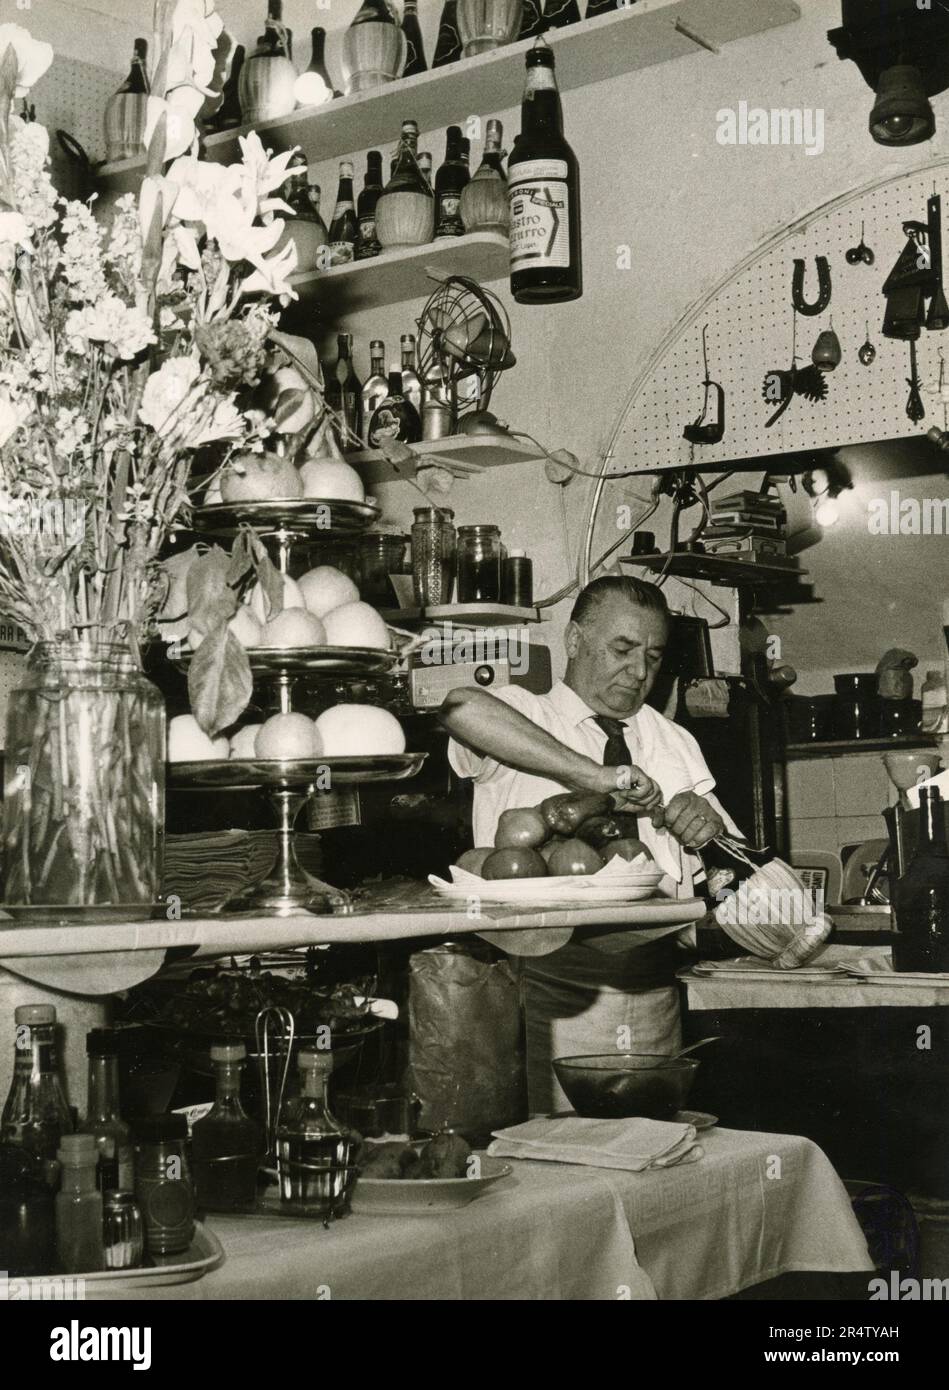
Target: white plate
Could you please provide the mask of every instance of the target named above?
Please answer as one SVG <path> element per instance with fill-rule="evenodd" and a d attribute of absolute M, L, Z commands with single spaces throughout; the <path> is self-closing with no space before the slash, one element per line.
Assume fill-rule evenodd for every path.
<path fill-rule="evenodd" d="M 354 1213 L 384 1215 L 437 1215 L 446 1210 L 466 1205 L 485 1192 L 490 1186 L 511 1174 L 512 1164 L 479 1154 L 481 1177 L 442 1179 L 375 1179 L 359 1177 L 354 1187 L 351 1205 Z"/>
<path fill-rule="evenodd" d="M 525 902 L 562 904 L 567 901 L 578 903 L 640 901 L 653 896 L 664 874 L 659 870 L 631 873 L 627 867 L 618 867 L 624 862 L 615 857 L 594 875 L 558 876 L 500 880 L 487 880 L 455 866 L 451 866 L 452 883 L 430 874 L 429 882 L 442 897 L 460 900 L 476 897 L 492 902 Z"/>

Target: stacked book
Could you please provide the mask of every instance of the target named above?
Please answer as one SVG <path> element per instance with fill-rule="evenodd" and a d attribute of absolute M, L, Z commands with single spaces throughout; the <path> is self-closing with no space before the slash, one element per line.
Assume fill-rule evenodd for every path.
<path fill-rule="evenodd" d="M 794 567 L 797 563 L 787 555 L 786 512 L 777 496 L 748 490 L 743 490 L 713 500 L 709 522 L 700 538 L 707 554 L 736 557 L 752 563 L 761 562 L 771 565 Z"/>

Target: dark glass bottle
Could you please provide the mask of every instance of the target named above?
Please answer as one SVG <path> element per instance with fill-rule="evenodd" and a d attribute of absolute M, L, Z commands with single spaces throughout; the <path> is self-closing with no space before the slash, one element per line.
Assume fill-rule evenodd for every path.
<path fill-rule="evenodd" d="M 430 185 L 421 171 L 416 152 L 418 133 L 417 124 L 413 121 L 403 121 L 402 134 L 391 169 L 391 176 L 384 190 L 385 194 L 400 192 L 421 193 L 434 200 L 434 194 Z"/>
<path fill-rule="evenodd" d="M 385 349 L 383 340 L 371 340 L 370 345 L 370 375 L 362 385 L 363 417 L 364 426 L 368 427 L 375 411 L 388 394 L 388 381 L 385 371 Z"/>
<path fill-rule="evenodd" d="M 114 161 L 137 157 L 143 152 L 149 85 L 147 73 L 147 41 L 136 38 L 130 71 L 127 78 L 106 103 L 104 115 L 104 127 L 107 160 Z"/>
<path fill-rule="evenodd" d="M 95 1028 L 87 1034 L 86 1046 L 88 1061 L 88 1103 L 86 1120 L 79 1131 L 92 1135 L 95 1140 L 98 1152 L 97 1184 L 102 1192 L 131 1191 L 133 1186 L 132 1148 L 129 1128 L 121 1119 L 119 1099 L 119 1068 L 116 1033 L 113 1029 Z"/>
<path fill-rule="evenodd" d="M 242 117 L 239 93 L 240 78 L 246 55 L 246 51 L 244 45 L 237 45 L 234 50 L 229 73 L 222 89 L 222 101 L 220 106 L 207 123 L 208 128 L 216 131 L 234 128 L 241 124 Z"/>
<path fill-rule="evenodd" d="M 409 77 L 428 71 L 424 52 L 423 41 L 417 13 L 417 0 L 405 0 L 402 25 L 407 44 L 407 53 L 403 76 Z"/>
<path fill-rule="evenodd" d="M 595 17 L 604 13 L 613 12 L 620 7 L 619 0 L 588 0 L 585 15 L 587 19 Z M 636 0 L 622 0 L 622 7 L 627 8 L 631 4 Z"/>
<path fill-rule="evenodd" d="M 580 195 L 579 165 L 563 134 L 561 103 L 555 77 L 553 51 L 539 38 L 525 56 L 527 71 L 520 132 L 508 161 L 508 184 L 511 219 L 511 291 L 516 301 L 527 304 L 560 302 L 580 298 L 582 291 Z"/>
<path fill-rule="evenodd" d="M 543 16 L 543 0 L 523 0 L 522 20 L 519 35 L 520 40 L 537 37 L 543 32 L 546 26 Z"/>
<path fill-rule="evenodd" d="M 402 391 L 407 400 L 411 403 L 421 418 L 423 392 L 422 384 L 417 371 L 417 346 L 414 334 L 405 334 L 400 337 Z"/>
<path fill-rule="evenodd" d="M 355 250 L 356 259 L 366 259 L 378 255 L 381 249 L 376 234 L 375 214 L 377 201 L 383 190 L 382 177 L 382 154 L 378 151 L 372 150 L 367 153 L 367 168 L 363 190 L 359 194 L 357 209 L 358 235 Z"/>
<path fill-rule="evenodd" d="M 545 0 L 544 7 L 544 19 L 547 27 L 563 27 L 578 22 L 581 17 L 577 0 Z"/>
<path fill-rule="evenodd" d="M 509 213 L 507 191 L 507 178 L 503 162 L 503 128 L 500 120 L 492 119 L 487 121 L 486 136 L 481 163 L 461 195 L 461 213 L 466 231 L 491 230 L 507 234 L 509 229 Z"/>
<path fill-rule="evenodd" d="M 418 168 L 424 180 L 428 187 L 432 188 L 432 172 L 433 162 L 431 153 L 426 151 L 420 151 L 417 157 Z"/>
<path fill-rule="evenodd" d="M 893 895 L 893 913 L 895 929 L 892 952 L 894 969 L 899 972 L 943 973 L 949 971 L 949 854 L 947 850 L 943 803 L 938 788 L 920 788 L 919 829 L 916 851 L 905 872 L 895 885 Z"/>
<path fill-rule="evenodd" d="M 370 448 L 378 448 L 385 442 L 397 441 L 409 444 L 417 442 L 421 439 L 421 422 L 417 411 L 403 393 L 402 376 L 400 371 L 394 368 L 389 371 L 387 396 L 377 408 L 370 423 L 367 439 Z"/>
<path fill-rule="evenodd" d="M 435 175 L 436 218 L 435 237 L 464 235 L 464 226 L 460 211 L 461 195 L 470 178 L 467 162 L 463 155 L 461 128 L 455 125 L 447 127 L 445 159 Z"/>
<path fill-rule="evenodd" d="M 341 422 L 337 435 L 340 447 L 343 451 L 360 449 L 363 424 L 362 407 L 362 385 L 356 373 L 352 359 L 352 334 L 341 333 L 337 335 L 338 358 L 325 385 L 326 400 Z"/>
<path fill-rule="evenodd" d="M 329 265 L 343 264 L 353 260 L 358 231 L 354 201 L 353 178 L 353 164 L 349 161 L 341 161 L 339 165 L 339 181 L 336 202 L 329 232 Z"/>
<path fill-rule="evenodd" d="M 130 94 L 149 94 L 150 88 L 147 73 L 147 65 L 148 43 L 144 38 L 138 38 L 134 41 L 133 56 L 130 71 L 126 80 L 118 90 L 119 93 Z"/>
<path fill-rule="evenodd" d="M 360 8 L 351 23 L 350 27 L 363 23 L 378 23 L 395 24 L 395 20 L 386 0 L 363 0 Z"/>
<path fill-rule="evenodd" d="M 462 45 L 457 22 L 457 0 L 445 0 L 441 16 L 435 51 L 432 64 L 434 69 L 456 61 L 462 57 Z"/>
<path fill-rule="evenodd" d="M 326 29 L 320 27 L 314 27 L 311 31 L 311 58 L 306 72 L 314 74 L 321 79 L 332 94 L 332 98 L 338 98 L 343 94 L 336 89 L 326 66 L 325 59 Z"/>
<path fill-rule="evenodd" d="M 407 146 L 417 163 L 418 157 L 418 141 L 419 131 L 418 124 L 415 120 L 407 119 L 402 121 L 399 140 L 396 145 L 390 158 L 390 178 L 394 175 L 396 166 L 403 146 Z"/>
<path fill-rule="evenodd" d="M 195 1122 L 192 1131 L 192 1151 L 195 1191 L 199 1207 L 209 1210 L 224 1211 L 251 1205 L 255 1201 L 257 1169 L 262 1147 L 259 1127 L 244 1111 L 240 1098 L 240 1080 L 246 1049 L 242 1043 L 214 1045 L 209 1054 L 215 1071 L 216 1100 L 208 1114 Z"/>
<path fill-rule="evenodd" d="M 58 1181 L 57 1154 L 62 1136 L 73 1132 L 73 1121 L 60 1085 L 55 1047 L 56 1009 L 48 1005 L 20 1005 L 14 1011 L 15 1033 L 14 1072 L 9 1093 L 0 1118 L 0 1140 L 21 1146 L 43 1161 L 48 1180 L 54 1187 Z"/>

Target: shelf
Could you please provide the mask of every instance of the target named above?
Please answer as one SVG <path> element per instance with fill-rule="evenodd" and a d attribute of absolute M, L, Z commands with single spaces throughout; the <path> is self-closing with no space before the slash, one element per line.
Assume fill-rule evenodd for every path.
<path fill-rule="evenodd" d="M 452 604 L 408 608 L 380 610 L 380 614 L 386 622 L 410 627 L 414 626 L 450 624 L 456 627 L 487 628 L 524 623 L 538 623 L 546 620 L 538 608 L 532 607 L 521 607 L 497 603 L 456 603 Z"/>
<path fill-rule="evenodd" d="M 317 107 L 301 108 L 288 116 L 257 125 L 266 146 L 279 153 L 299 144 L 310 159 L 326 161 L 363 150 L 393 138 L 408 110 L 424 132 L 439 129 L 479 112 L 484 118 L 518 105 L 523 87 L 524 55 L 532 41 L 524 41 L 429 72 Z M 547 38 L 556 55 L 559 87 L 563 93 L 679 58 L 692 56 L 798 20 L 801 7 L 793 0 L 639 0 L 635 6 L 548 33 Z M 144 163 L 143 159 L 101 166 L 99 179 L 124 191 L 135 188 Z M 238 138 L 247 128 L 208 135 L 205 142 L 209 159 L 226 163 L 238 157 Z"/>
<path fill-rule="evenodd" d="M 874 753 L 881 754 L 892 751 L 910 751 L 917 749 L 935 753 L 936 746 L 933 740 L 917 734 L 880 738 L 854 740 L 814 741 L 802 743 L 788 743 L 783 750 L 788 760 L 800 760 L 824 757 Z"/>
<path fill-rule="evenodd" d="M 493 435 L 457 435 L 438 440 L 422 441 L 411 446 L 424 463 L 444 467 L 459 476 L 481 473 L 483 469 L 538 460 L 543 457 L 534 446 L 515 438 Z M 346 454 L 347 461 L 353 465 L 370 481 L 384 481 L 399 477 L 386 461 L 380 450 L 366 450 Z"/>
<path fill-rule="evenodd" d="M 620 563 L 644 567 L 654 572 L 666 571 L 670 576 L 705 580 L 727 586 L 746 584 L 768 585 L 794 583 L 806 576 L 807 571 L 801 569 L 743 561 L 733 558 L 682 551 L 673 553 L 623 557 Z"/>
<path fill-rule="evenodd" d="M 428 276 L 429 268 L 438 275 L 463 274 L 483 284 L 508 277 L 509 271 L 509 239 L 500 233 L 484 231 L 457 237 L 447 237 L 419 246 L 385 252 L 371 259 L 355 261 L 328 269 L 300 272 L 290 278 L 299 298 L 296 310 L 301 306 L 318 309 L 331 322 L 344 313 L 366 308 L 378 308 L 412 299 L 424 299 L 436 286 Z"/>

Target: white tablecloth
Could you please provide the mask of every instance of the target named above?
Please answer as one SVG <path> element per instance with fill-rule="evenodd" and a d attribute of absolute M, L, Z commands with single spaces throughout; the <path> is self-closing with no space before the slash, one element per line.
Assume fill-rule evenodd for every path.
<path fill-rule="evenodd" d="M 233 1299 L 432 1300 L 716 1299 L 784 1273 L 813 1270 L 840 1273 L 873 1269 L 845 1190 L 819 1147 L 804 1138 L 715 1129 L 702 1135 L 705 1157 L 697 1163 L 639 1174 L 516 1161 L 514 1174 L 465 1207 L 436 1217 L 395 1218 L 353 1214 L 328 1229 L 282 1218 L 212 1217 L 210 1224 L 226 1250 L 225 1264 L 196 1283 L 139 1291 L 139 1298 Z"/>

